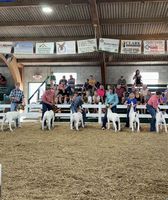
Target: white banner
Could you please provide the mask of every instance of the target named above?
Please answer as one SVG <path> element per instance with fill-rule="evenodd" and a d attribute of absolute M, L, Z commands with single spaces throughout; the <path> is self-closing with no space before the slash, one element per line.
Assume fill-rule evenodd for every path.
<path fill-rule="evenodd" d="M 16 42 L 15 45 L 14 50 L 14 54 L 33 54 L 33 43 L 31 42 Z"/>
<path fill-rule="evenodd" d="M 82 53 L 93 52 L 97 50 L 97 39 L 89 39 L 87 40 L 79 40 L 77 41 L 78 49 L 78 53 Z"/>
<path fill-rule="evenodd" d="M 142 41 L 140 40 L 121 40 L 121 53 L 124 54 L 141 54 L 141 47 Z"/>
<path fill-rule="evenodd" d="M 145 41 L 144 42 L 144 54 L 165 54 L 165 40 L 147 40 Z"/>
<path fill-rule="evenodd" d="M 99 41 L 99 50 L 110 52 L 114 53 L 118 53 L 119 49 L 119 41 L 118 39 L 114 39 L 100 38 Z"/>
<path fill-rule="evenodd" d="M 49 43 L 46 42 L 44 43 L 36 43 L 36 54 L 53 54 L 54 52 L 54 42 L 47 42 Z"/>
<path fill-rule="evenodd" d="M 61 42 L 56 42 L 56 52 L 58 55 L 63 54 L 76 54 L 76 42 L 74 41 L 65 41 Z"/>
<path fill-rule="evenodd" d="M 2 53 L 6 54 L 11 53 L 11 51 L 13 46 L 13 42 L 0 42 L 0 53 Z"/>

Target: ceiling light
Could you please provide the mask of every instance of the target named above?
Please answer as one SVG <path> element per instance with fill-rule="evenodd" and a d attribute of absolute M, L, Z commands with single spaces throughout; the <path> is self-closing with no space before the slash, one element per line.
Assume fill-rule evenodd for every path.
<path fill-rule="evenodd" d="M 53 9 L 50 7 L 46 6 L 42 8 L 42 10 L 43 12 L 48 14 L 51 13 L 52 13 Z"/>

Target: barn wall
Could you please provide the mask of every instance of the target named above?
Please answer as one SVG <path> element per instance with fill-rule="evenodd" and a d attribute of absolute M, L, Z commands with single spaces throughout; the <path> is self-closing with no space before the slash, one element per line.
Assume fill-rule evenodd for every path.
<path fill-rule="evenodd" d="M 95 78 L 99 81 L 101 81 L 101 74 L 100 67 L 82 66 L 76 67 L 78 66 L 73 67 L 69 66 L 68 67 L 64 66 L 60 67 L 46 67 L 48 66 L 42 67 L 43 66 L 37 67 L 32 67 L 26 66 L 28 67 L 24 67 L 24 88 L 26 98 L 28 95 L 28 82 L 42 82 L 50 73 L 50 71 L 53 71 L 55 73 L 59 72 L 60 73 L 66 72 L 69 73 L 77 73 L 77 84 L 83 84 L 89 76 L 89 75 L 93 74 Z M 43 76 L 42 80 L 38 81 L 35 81 L 32 76 L 36 73 L 37 72 L 38 72 L 43 75 Z M 68 76 L 67 78 L 69 78 Z"/>
<path fill-rule="evenodd" d="M 134 82 L 132 78 L 133 78 L 133 75 L 138 68 L 141 72 L 159 72 L 159 84 L 163 84 L 168 83 L 168 66 L 108 66 L 107 69 L 107 83 L 109 84 L 113 84 L 117 83 L 117 81 L 122 74 L 125 78 L 128 84 L 132 84 Z"/>
<path fill-rule="evenodd" d="M 34 74 L 38 71 L 43 75 L 43 79 L 40 82 L 44 80 L 47 75 L 49 75 L 50 71 L 57 72 L 76 72 L 78 77 L 77 83 L 79 84 L 83 84 L 90 74 L 94 75 L 98 81 L 101 81 L 101 72 L 100 67 L 90 66 L 86 66 L 72 67 L 74 66 L 50 67 L 52 68 L 45 66 L 46 67 L 41 66 L 37 67 L 31 67 L 28 66 L 24 67 L 24 89 L 25 95 L 27 98 L 28 92 L 28 82 L 37 82 L 32 78 L 33 74 Z M 159 72 L 159 82 L 160 84 L 168 82 L 168 67 L 166 66 L 107 66 L 107 83 L 115 84 L 120 76 L 123 75 L 127 81 L 128 84 L 133 83 L 132 76 L 133 78 L 133 73 L 138 69 L 143 72 Z M 1 73 L 7 78 L 9 87 L 12 87 L 14 83 L 12 79 L 9 71 L 7 67 L 6 66 L 4 67 L 0 66 L 0 73 Z"/>

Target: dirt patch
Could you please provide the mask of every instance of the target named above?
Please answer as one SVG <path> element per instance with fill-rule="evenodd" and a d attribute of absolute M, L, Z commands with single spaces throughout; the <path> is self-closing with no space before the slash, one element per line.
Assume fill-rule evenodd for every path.
<path fill-rule="evenodd" d="M 39 123 L 25 123 L 22 128 L 14 130 L 14 133 L 7 132 L 0 132 L 0 162 L 3 168 L 2 194 L 3 200 L 100 200 L 166 200 L 168 196 L 168 134 L 164 133 L 156 134 L 147 132 L 147 127 L 143 128 L 141 133 L 131 133 L 128 129 L 116 134 L 111 130 L 102 131 L 97 124 L 90 124 L 84 129 L 80 129 L 80 132 L 69 130 L 69 124 L 57 124 L 53 131 L 41 131 Z"/>

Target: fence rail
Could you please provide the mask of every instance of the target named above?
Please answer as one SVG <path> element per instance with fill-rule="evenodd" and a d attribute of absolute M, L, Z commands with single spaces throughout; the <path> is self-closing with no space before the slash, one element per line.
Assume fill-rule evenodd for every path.
<path fill-rule="evenodd" d="M 42 105 L 40 104 L 27 104 L 24 111 L 21 115 L 22 121 L 24 121 L 27 119 L 32 119 L 36 120 L 40 118 L 38 117 L 41 117 L 41 113 Z M 96 118 L 98 119 L 98 123 L 101 123 L 101 119 L 104 115 L 104 112 L 103 114 L 102 109 L 106 107 L 104 104 L 98 103 L 100 104 L 83 104 L 83 108 L 92 109 L 96 108 L 98 111 L 97 113 L 93 113 L 87 112 L 86 116 L 90 118 Z M 70 118 L 71 117 L 70 106 L 69 104 L 58 104 L 56 105 L 58 108 L 67 109 L 69 110 L 66 112 L 56 113 L 56 117 Z M 125 109 L 125 113 L 119 113 L 119 116 L 122 118 L 126 118 L 127 116 L 126 112 L 127 106 L 125 105 L 117 105 L 117 109 L 120 110 L 121 108 L 121 110 Z M 10 108 L 10 104 L 0 104 L 0 110 L 3 111 L 5 110 L 5 108 Z M 151 115 L 149 114 L 139 114 L 139 117 L 143 119 L 147 118 L 151 118 Z M 168 105 L 160 105 L 159 108 L 163 110 L 164 110 L 168 109 Z M 144 105 L 137 105 L 137 109 L 146 109 L 146 106 Z M 0 112 L 0 117 L 4 116 L 4 112 L 3 112 L 1 114 Z M 168 118 L 168 114 L 165 114 L 165 118 Z"/>

